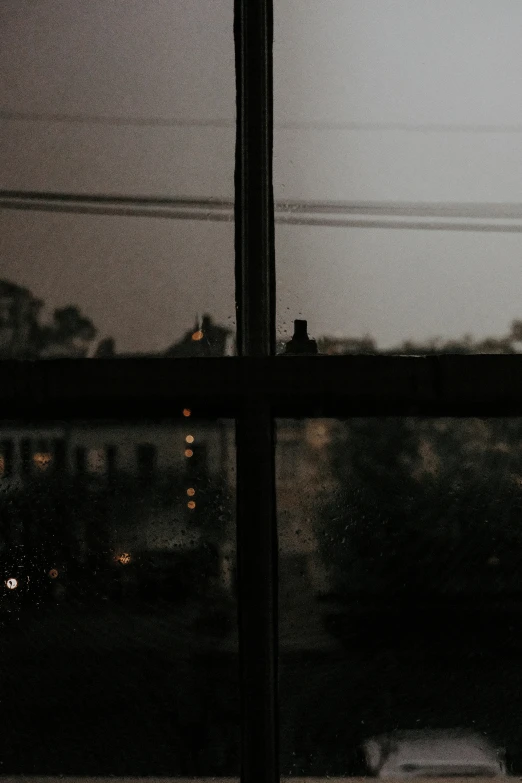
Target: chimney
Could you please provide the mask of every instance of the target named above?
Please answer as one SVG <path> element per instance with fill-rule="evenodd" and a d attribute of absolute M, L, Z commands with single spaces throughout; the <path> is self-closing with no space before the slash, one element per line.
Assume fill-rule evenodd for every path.
<path fill-rule="evenodd" d="M 285 350 L 285 355 L 298 354 L 317 354 L 318 350 L 316 341 L 308 337 L 306 320 L 296 319 L 294 322 L 294 334 L 290 341 L 287 342 Z"/>

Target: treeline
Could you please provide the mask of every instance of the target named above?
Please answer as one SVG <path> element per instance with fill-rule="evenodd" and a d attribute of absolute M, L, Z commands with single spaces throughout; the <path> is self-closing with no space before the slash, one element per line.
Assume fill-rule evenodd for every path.
<path fill-rule="evenodd" d="M 518 419 L 436 419 L 405 417 L 355 419 L 339 424 L 344 434 L 332 444 L 331 468 L 339 487 L 337 495 L 325 503 L 320 519 L 318 533 L 324 560 L 329 565 L 335 587 L 341 594 L 353 596 L 421 596 L 522 595 L 522 421 Z"/>

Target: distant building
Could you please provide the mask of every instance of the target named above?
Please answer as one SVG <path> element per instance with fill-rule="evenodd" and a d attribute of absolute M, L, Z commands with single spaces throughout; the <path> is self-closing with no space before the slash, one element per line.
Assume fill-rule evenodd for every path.
<path fill-rule="evenodd" d="M 166 350 L 163 355 L 168 358 L 175 358 L 196 356 L 217 357 L 224 356 L 231 352 L 232 344 L 232 330 L 214 323 L 207 313 L 202 319 L 200 324 L 197 320 L 192 329 L 186 332 L 182 339 Z"/>
<path fill-rule="evenodd" d="M 113 358 L 116 356 L 115 341 L 113 338 L 105 338 L 99 342 L 95 350 L 92 355 L 92 358 Z"/>
<path fill-rule="evenodd" d="M 200 321 L 196 320 L 194 326 L 185 333 L 181 339 L 165 350 L 144 353 L 134 352 L 117 352 L 114 339 L 110 338 L 103 339 L 92 354 L 94 358 L 177 358 L 200 357 L 218 357 L 234 355 L 235 351 L 235 343 L 233 330 L 214 323 L 210 315 L 205 314 Z"/>
<path fill-rule="evenodd" d="M 345 437 L 346 431 L 336 419 L 280 419 L 277 424 L 276 470 L 277 503 L 280 561 L 280 591 L 283 599 L 291 600 L 293 591 L 328 592 L 330 587 L 328 573 L 319 551 L 318 538 L 328 533 L 321 515 L 326 503 L 330 502 L 339 488 L 331 466 L 332 450 L 338 447 L 340 438 Z"/>
<path fill-rule="evenodd" d="M 144 501 L 138 528 L 129 527 L 130 521 L 116 521 L 109 532 L 113 547 L 126 552 L 136 548 L 189 550 L 199 539 L 197 523 L 202 485 L 210 478 L 233 499 L 235 492 L 235 428 L 230 421 L 199 422 L 190 418 L 159 424 L 133 424 L 77 422 L 32 426 L 4 422 L 0 431 L 0 488 L 4 491 L 15 490 L 46 476 L 83 477 L 91 488 L 106 486 L 113 475 L 127 475 L 139 487 L 143 487 Z M 322 503 L 336 488 L 330 464 L 332 447 L 339 431 L 338 423 L 333 420 L 280 420 L 277 430 L 276 471 L 282 590 L 328 591 L 328 577 L 320 558 L 317 538 Z M 41 305 L 27 290 L 6 283 L 0 284 L 1 324 L 4 331 L 2 355 L 20 358 L 35 355 L 36 337 L 52 327 L 60 337 L 60 325 L 66 315 L 74 328 L 63 330 L 63 339 L 55 339 L 42 354 L 46 356 L 85 356 L 87 345 L 92 339 L 92 329 L 75 308 L 66 308 L 51 327 L 39 327 L 37 318 Z M 101 358 L 162 358 L 227 356 L 235 353 L 233 330 L 217 324 L 206 314 L 180 340 L 164 351 L 148 354 L 117 352 L 113 339 L 104 339 L 90 355 Z M 231 523 L 218 544 L 223 587 L 232 589 L 234 581 L 235 525 Z M 182 491 L 169 507 L 161 508 L 150 503 L 156 484 L 169 478 L 182 479 Z M 335 353 L 355 352 L 354 341 L 329 341 L 325 338 L 320 345 Z M 212 498 L 205 513 L 219 517 L 224 511 L 213 507 Z M 89 536 L 87 528 L 78 531 L 79 540 Z M 234 519 L 233 509 L 228 509 L 228 518 Z"/>
<path fill-rule="evenodd" d="M 53 478 L 81 479 L 84 486 L 97 493 L 117 477 L 127 477 L 142 500 L 139 515 L 129 521 L 116 512 L 105 532 L 108 543 L 114 551 L 181 551 L 214 543 L 219 554 L 224 588 L 231 588 L 230 550 L 235 548 L 233 508 L 225 510 L 231 521 L 221 540 L 212 541 L 212 515 L 221 516 L 223 512 L 206 491 L 209 483 L 223 489 L 222 496 L 234 497 L 235 479 L 235 449 L 233 424 L 223 421 L 209 422 L 187 419 L 182 421 L 126 424 L 120 423 L 73 422 L 35 426 L 4 422 L 0 432 L 0 491 L 8 494 Z M 89 520 L 85 519 L 75 534 L 80 544 L 89 538 Z M 161 504 L 158 500 L 170 484 L 169 502 Z M 52 515 L 52 506 L 44 511 Z M 202 533 L 202 521 L 207 532 Z"/>
<path fill-rule="evenodd" d="M 4 422 L 0 433 L 0 478 L 8 481 L 2 488 L 8 490 L 8 483 L 17 486 L 44 474 L 82 475 L 102 480 L 118 472 L 134 477 L 147 479 L 152 484 L 158 476 L 187 470 L 192 457 L 201 472 L 226 475 L 225 467 L 233 462 L 230 447 L 231 436 L 227 434 L 227 425 L 195 421 L 154 424 L 134 424 L 74 422 L 38 426 Z"/>
<path fill-rule="evenodd" d="M 378 349 L 373 338 L 369 336 L 361 338 L 351 338 L 333 337 L 325 336 L 318 340 L 319 353 L 329 355 L 366 354 L 375 354 L 379 353 Z"/>

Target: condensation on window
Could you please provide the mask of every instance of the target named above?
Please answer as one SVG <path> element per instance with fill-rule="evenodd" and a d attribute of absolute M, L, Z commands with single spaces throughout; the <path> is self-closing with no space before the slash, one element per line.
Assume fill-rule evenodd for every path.
<path fill-rule="evenodd" d="M 337 777 L 378 776 L 388 778 L 521 774 L 522 764 L 517 714 L 522 703 L 521 657 L 522 479 L 522 419 L 354 418 L 346 420 L 330 419 L 277 420 L 280 661 L 281 775 Z"/>
<path fill-rule="evenodd" d="M 201 420 L 180 415 L 178 420 L 154 424 L 132 424 L 70 421 L 38 426 L 0 422 L 0 674 L 2 681 L 2 708 L 9 717 L 0 738 L 0 752 L 3 775 L 126 776 L 237 777 L 239 770 L 239 706 L 236 614 L 235 499 L 235 449 L 233 421 Z M 184 451 L 189 436 L 194 457 L 188 461 Z"/>

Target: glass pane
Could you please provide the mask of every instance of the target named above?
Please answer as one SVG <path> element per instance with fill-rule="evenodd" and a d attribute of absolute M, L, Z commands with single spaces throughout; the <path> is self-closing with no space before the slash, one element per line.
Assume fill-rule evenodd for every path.
<path fill-rule="evenodd" d="M 522 9 L 515 0 L 496 3 L 469 0 L 435 3 L 425 0 L 376 0 L 362 4 L 356 0 L 281 0 L 275 3 L 275 142 L 274 159 L 278 296 L 278 337 L 282 343 L 291 337 L 294 318 L 307 318 L 310 332 L 324 352 L 408 351 L 501 352 L 520 350 L 517 330 L 511 323 L 520 318 L 519 256 L 522 213 L 520 202 L 522 111 L 515 97 L 521 90 L 520 49 L 516 32 L 522 19 Z"/>
<path fill-rule="evenodd" d="M 210 5 L 202 0 L 130 0 L 123 5 L 102 0 L 62 2 L 58 0 L 7 0 L 0 9 L 3 44 L 0 54 L 1 85 L 0 248 L 3 269 L 0 275 L 0 357 L 94 356 L 98 353 L 162 355 L 187 335 L 203 331 L 202 341 L 190 343 L 197 356 L 234 351 L 234 232 L 233 228 L 235 89 L 232 0 L 218 0 Z M 47 202 L 39 205 L 5 197 L 5 191 L 30 191 L 138 199 L 129 203 Z M 142 198 L 161 199 L 157 204 L 142 202 Z"/>
<path fill-rule="evenodd" d="M 239 710 L 235 580 L 234 427 L 230 420 L 196 421 L 186 416 L 182 422 L 120 424 L 115 422 L 53 422 L 33 428 L 10 422 L 2 423 L 0 442 L 0 659 L 4 724 L 0 741 L 1 774 L 51 776 L 237 776 L 239 771 Z"/>
<path fill-rule="evenodd" d="M 522 707 L 521 653 L 522 481 L 522 420 L 516 419 L 355 418 L 347 421 L 331 419 L 279 420 L 277 426 L 277 478 L 280 554 L 280 626 L 281 771 L 283 775 L 333 777 L 374 775 L 385 778 L 520 775 L 522 764 L 519 712 Z"/>

